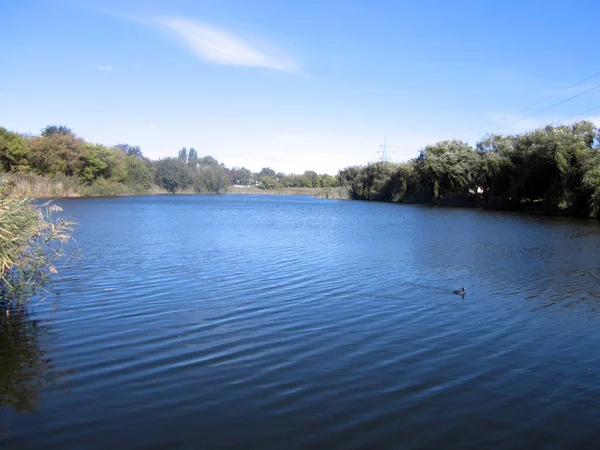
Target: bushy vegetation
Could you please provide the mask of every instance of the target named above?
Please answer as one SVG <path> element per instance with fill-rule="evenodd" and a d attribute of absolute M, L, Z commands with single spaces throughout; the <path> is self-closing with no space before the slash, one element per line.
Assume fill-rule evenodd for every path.
<path fill-rule="evenodd" d="M 161 192 L 224 193 L 230 185 L 254 186 L 264 190 L 274 190 L 286 188 L 318 188 L 335 186 L 336 177 L 311 171 L 300 174 L 283 174 L 266 167 L 256 174 L 245 168 L 228 168 L 210 155 L 201 156 L 194 148 L 179 150 L 177 156 L 152 161 L 144 156 L 140 147 L 127 144 L 121 144 L 110 147 L 85 141 L 66 126 L 50 125 L 43 129 L 39 136 L 26 136 L 0 128 L 0 171 L 12 174 L 10 182 L 14 196 L 48 197 L 80 195 L 85 196 L 98 196 L 144 194 Z"/>
<path fill-rule="evenodd" d="M 532 209 L 547 213 L 562 213 L 580 216 L 600 217 L 600 152 L 598 148 L 599 130 L 590 122 L 583 121 L 567 126 L 549 126 L 519 135 L 488 135 L 473 146 L 458 140 L 443 141 L 423 148 L 415 159 L 404 163 L 377 163 L 346 168 L 334 176 L 309 171 L 299 174 L 284 174 L 267 167 L 256 173 L 244 167 L 228 168 L 210 155 L 201 156 L 193 147 L 180 149 L 176 156 L 152 161 L 144 156 L 140 147 L 122 144 L 111 147 L 87 142 L 64 126 L 48 126 L 37 136 L 25 136 L 0 128 L 0 170 L 11 173 L 10 184 L 14 193 L 34 197 L 117 195 L 188 192 L 193 193 L 225 193 L 229 186 L 250 186 L 266 191 L 314 188 L 321 188 L 321 196 L 397 202 L 466 205 L 481 205 L 503 209 Z"/>
<path fill-rule="evenodd" d="M 359 167 L 350 167 L 338 172 L 338 184 L 347 188 L 352 199 L 358 199 L 400 202 L 466 205 L 482 205 L 503 209 L 530 209 L 545 213 L 562 213 L 577 216 L 600 218 L 600 152 L 598 144 L 600 133 L 593 123 L 584 121 L 567 126 L 549 126 L 519 135 L 488 135 L 473 147 L 459 140 L 445 141 L 425 147 L 415 159 L 403 164 L 377 163 Z"/>

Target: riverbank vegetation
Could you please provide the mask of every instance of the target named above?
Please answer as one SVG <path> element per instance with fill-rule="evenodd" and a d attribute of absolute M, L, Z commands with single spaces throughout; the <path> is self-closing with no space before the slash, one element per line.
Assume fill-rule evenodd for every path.
<path fill-rule="evenodd" d="M 201 156 L 194 148 L 183 148 L 174 156 L 153 161 L 143 155 L 142 150 L 137 146 L 121 144 L 110 147 L 85 141 L 66 126 L 50 126 L 45 127 L 39 136 L 23 135 L 0 128 L 0 171 L 7 174 L 7 190 L 9 196 L 41 198 L 82 196 L 136 195 L 160 193 L 224 193 L 232 185 L 251 186 L 264 191 L 274 191 L 290 188 L 324 188 L 336 185 L 336 178 L 330 175 L 308 171 L 302 174 L 283 174 L 266 167 L 256 173 L 244 168 L 228 168 L 210 155 Z"/>
<path fill-rule="evenodd" d="M 0 199 L 0 310 L 8 310 L 25 306 L 36 290 L 44 284 L 49 274 L 57 272 L 53 264 L 61 254 L 61 246 L 70 238 L 74 223 L 63 218 L 56 218 L 55 214 L 62 210 L 58 206 L 49 202 L 40 206 L 33 204 L 29 199 L 12 199 L 4 197 Z"/>
<path fill-rule="evenodd" d="M 126 144 L 111 147 L 87 142 L 65 126 L 47 126 L 39 136 L 26 136 L 0 128 L 0 169 L 8 175 L 8 193 L 15 197 L 104 196 L 161 193 L 186 193 L 309 192 L 318 197 L 481 207 L 600 218 L 600 170 L 599 131 L 592 122 L 582 121 L 571 125 L 546 127 L 518 135 L 487 135 L 473 146 L 459 140 L 442 141 L 422 148 L 417 157 L 405 163 L 382 162 L 344 168 L 335 176 L 308 171 L 301 174 L 285 174 L 266 167 L 255 173 L 244 167 L 228 168 L 210 155 L 201 156 L 194 148 L 182 148 L 175 156 L 152 161 L 143 155 L 139 147 Z"/>
<path fill-rule="evenodd" d="M 519 135 L 488 135 L 473 147 L 459 140 L 444 141 L 424 147 L 415 159 L 403 164 L 379 163 L 343 169 L 338 175 L 339 183 L 347 188 L 352 199 L 464 206 L 483 206 L 489 208 L 525 211 L 544 214 L 561 214 L 575 216 L 600 218 L 600 171 L 599 130 L 590 122 L 583 121 L 567 126 L 549 126 Z"/>

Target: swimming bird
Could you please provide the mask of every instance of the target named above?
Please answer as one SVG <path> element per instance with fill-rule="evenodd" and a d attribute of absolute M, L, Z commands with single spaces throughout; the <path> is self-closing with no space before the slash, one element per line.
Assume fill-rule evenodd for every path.
<path fill-rule="evenodd" d="M 455 294 L 463 296 L 466 294 L 466 288 L 464 287 L 463 286 L 461 290 L 457 290 L 453 291 Z"/>

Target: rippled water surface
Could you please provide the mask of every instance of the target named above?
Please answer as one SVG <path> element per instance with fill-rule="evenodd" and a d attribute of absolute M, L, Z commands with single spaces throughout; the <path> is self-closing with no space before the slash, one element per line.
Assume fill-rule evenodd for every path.
<path fill-rule="evenodd" d="M 69 250 L 78 252 L 66 260 L 46 299 L 29 314 L 0 322 L 0 449 L 65 449 L 356 448 L 597 448 L 600 437 L 600 223 L 476 211 L 279 196 L 157 196 L 57 201 L 80 224 Z M 464 285 L 468 290 L 464 299 L 452 292 Z"/>

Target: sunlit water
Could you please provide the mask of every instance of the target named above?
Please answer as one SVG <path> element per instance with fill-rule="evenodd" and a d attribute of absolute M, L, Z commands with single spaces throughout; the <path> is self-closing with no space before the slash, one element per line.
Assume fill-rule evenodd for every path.
<path fill-rule="evenodd" d="M 2 325 L 0 348 L 0 449 L 63 449 L 356 448 L 591 448 L 600 443 L 600 223 L 593 221 L 558 219 L 489 212 L 279 196 L 157 196 L 57 201 L 79 223 L 71 253 L 45 300 L 30 315 Z M 468 289 L 464 299 L 452 292 L 464 286 Z"/>

